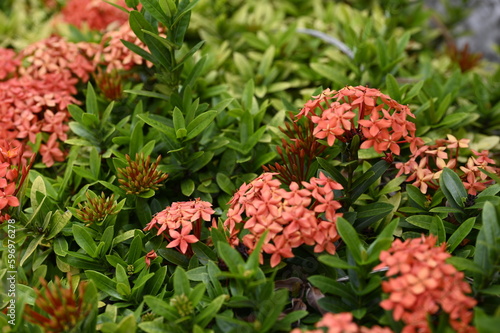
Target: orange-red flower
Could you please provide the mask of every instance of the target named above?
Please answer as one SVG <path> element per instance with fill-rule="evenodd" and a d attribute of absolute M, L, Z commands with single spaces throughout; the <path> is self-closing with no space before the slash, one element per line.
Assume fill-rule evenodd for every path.
<path fill-rule="evenodd" d="M 155 251 L 156 250 L 152 250 L 146 254 L 145 258 L 145 262 L 147 267 L 150 267 L 151 263 L 151 261 L 157 258 L 158 256 Z"/>
<path fill-rule="evenodd" d="M 239 233 L 245 229 L 250 231 L 241 238 L 244 245 L 252 251 L 259 240 L 267 230 L 267 237 L 261 253 L 266 253 L 271 255 L 270 263 L 272 267 L 277 266 L 283 258 L 293 258 L 293 249 L 304 244 L 314 246 L 314 251 L 319 252 L 326 251 L 334 255 L 336 248 L 334 244 L 339 238 L 335 225 L 336 219 L 343 214 L 336 212 L 341 206 L 339 202 L 334 199 L 334 190 L 343 189 L 340 184 L 320 173 L 318 178 L 314 177 L 308 182 L 302 182 L 302 187 L 296 182 L 291 183 L 288 190 L 282 187 L 282 182 L 274 178 L 275 173 L 264 173 L 248 184 L 243 184 L 230 201 L 230 205 L 224 225 L 229 232 L 230 243 L 235 246 L 240 243 Z"/>
<path fill-rule="evenodd" d="M 157 228 L 157 235 L 163 235 L 169 242 L 166 247 L 169 248 L 176 248 L 183 254 L 190 254 L 189 244 L 198 242 L 201 237 L 201 233 L 202 221 L 211 221 L 211 215 L 215 212 L 211 207 L 212 205 L 208 202 L 202 201 L 199 198 L 193 201 L 181 202 L 174 202 L 174 203 L 155 215 L 151 221 L 144 229 L 146 231 Z"/>
<path fill-rule="evenodd" d="M 416 139 L 415 134 L 416 129 L 414 123 L 408 120 L 408 117 L 414 117 L 407 106 L 402 105 L 393 100 L 388 96 L 383 94 L 378 90 L 360 86 L 354 87 L 349 86 L 338 91 L 332 91 L 328 89 L 314 99 L 308 102 L 297 116 L 297 120 L 303 117 L 307 117 L 316 124 L 313 134 L 317 139 L 326 139 L 328 145 L 332 146 L 337 139 L 343 142 L 350 142 L 357 134 L 361 139 L 360 149 L 374 148 L 376 152 L 399 155 L 401 143 L 415 144 Z"/>
<path fill-rule="evenodd" d="M 471 288 L 464 280 L 464 274 L 458 271 L 445 260 L 452 256 L 445 251 L 446 243 L 436 246 L 437 237 L 431 236 L 414 239 L 410 239 L 403 242 L 398 239 L 394 241 L 392 247 L 387 251 L 383 251 L 380 255 L 381 264 L 374 268 L 375 270 L 384 267 L 389 267 L 386 275 L 389 279 L 381 284 L 383 289 L 389 296 L 380 303 L 381 307 L 387 310 L 391 310 L 395 320 L 402 320 L 406 325 L 402 332 L 432 332 L 427 320 L 428 316 L 443 311 L 449 314 L 449 322 L 452 328 L 459 332 L 475 332 L 475 329 L 469 326 L 472 319 L 472 310 L 477 301 L 466 295 L 471 292 Z"/>
<path fill-rule="evenodd" d="M 336 314 L 330 313 L 326 313 L 314 326 L 318 329 L 312 330 L 307 330 L 295 329 L 290 332 L 293 333 L 325 333 L 323 332 L 332 333 L 392 333 L 391 329 L 378 326 L 374 326 L 370 328 L 362 326 L 358 326 L 354 321 L 353 323 L 353 317 L 352 313 L 345 312 Z"/>

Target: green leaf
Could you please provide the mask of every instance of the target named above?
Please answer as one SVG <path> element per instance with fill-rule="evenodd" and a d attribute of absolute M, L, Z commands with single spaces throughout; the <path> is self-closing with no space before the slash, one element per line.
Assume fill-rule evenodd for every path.
<path fill-rule="evenodd" d="M 64 257 L 65 256 L 66 256 L 68 249 L 68 244 L 65 238 L 63 237 L 58 237 L 54 239 L 53 244 L 53 248 L 56 255 Z"/>
<path fill-rule="evenodd" d="M 87 112 L 94 115 L 98 116 L 99 115 L 99 111 L 98 107 L 97 100 L 92 84 L 88 81 L 86 96 L 86 104 Z"/>
<path fill-rule="evenodd" d="M 398 82 L 396 80 L 392 74 L 388 74 L 386 77 L 386 83 L 389 94 L 389 96 L 393 99 L 397 101 L 401 101 L 401 93 Z"/>
<path fill-rule="evenodd" d="M 161 333 L 170 332 L 171 327 L 166 324 L 163 323 L 158 321 L 151 321 L 147 322 L 142 322 L 138 324 L 138 327 L 142 330 L 147 333 Z"/>
<path fill-rule="evenodd" d="M 438 122 L 442 119 L 451 103 L 452 98 L 451 94 L 447 94 L 441 101 L 436 112 L 434 121 L 437 123 Z"/>
<path fill-rule="evenodd" d="M 413 98 L 419 94 L 425 82 L 426 81 L 422 80 L 414 84 L 407 94 L 406 93 L 405 97 L 403 101 L 403 104 L 408 104 Z"/>
<path fill-rule="evenodd" d="M 464 271 L 469 271 L 469 272 L 478 274 L 482 275 L 486 274 L 482 267 L 477 264 L 471 260 L 464 258 L 454 256 L 449 258 L 446 261 L 451 264 L 457 268 L 457 270 Z"/>
<path fill-rule="evenodd" d="M 413 215 L 415 216 L 410 216 L 406 218 L 406 221 L 411 224 L 420 228 L 424 229 L 429 230 L 432 222 L 433 220 L 433 216 L 425 215 Z"/>
<path fill-rule="evenodd" d="M 141 114 L 137 116 L 139 118 L 152 127 L 156 129 L 164 134 L 169 138 L 173 140 L 176 140 L 176 136 L 174 128 L 171 127 L 165 124 L 153 119 L 147 114 Z"/>
<path fill-rule="evenodd" d="M 425 196 L 420 190 L 420 189 L 411 184 L 407 184 L 406 187 L 406 191 L 409 199 L 414 203 L 420 208 L 423 210 L 426 210 L 426 204 L 427 200 Z"/>
<path fill-rule="evenodd" d="M 84 227 L 77 224 L 73 224 L 72 229 L 73 235 L 77 243 L 87 254 L 93 258 L 96 258 L 97 254 L 97 247 L 95 242 L 88 230 Z"/>
<path fill-rule="evenodd" d="M 230 195 L 233 195 L 236 189 L 235 185 L 231 182 L 230 178 L 224 174 L 219 172 L 216 176 L 216 180 L 219 187 L 225 192 Z"/>
<path fill-rule="evenodd" d="M 142 250 L 142 239 L 138 233 L 134 238 L 130 245 L 130 247 L 128 253 L 127 262 L 128 264 L 132 264 L 141 256 Z"/>
<path fill-rule="evenodd" d="M 370 173 L 373 172 L 373 175 L 367 179 L 362 181 L 359 179 L 355 180 L 351 194 L 350 198 L 352 203 L 353 203 L 375 182 L 382 176 L 389 167 L 390 163 L 386 162 L 385 160 L 381 160 L 375 164 L 369 169 L 368 169 L 366 173 Z"/>
<path fill-rule="evenodd" d="M 128 230 L 116 236 L 113 240 L 112 248 L 113 247 L 114 247 L 118 244 L 127 240 L 135 236 L 135 230 Z"/>
<path fill-rule="evenodd" d="M 367 250 L 368 256 L 368 263 L 374 262 L 378 260 L 381 252 L 388 249 L 391 245 L 394 239 L 393 235 L 398 225 L 399 219 L 394 219 L 392 222 L 385 226 L 385 227 L 372 244 L 371 243 Z"/>
<path fill-rule="evenodd" d="M 162 66 L 164 70 L 169 70 L 171 66 L 171 60 L 169 57 L 171 53 L 167 46 L 166 46 L 161 42 L 151 35 L 145 33 L 144 35 L 145 43 L 148 47 L 151 53 L 156 60 L 155 64 L 161 68 Z M 146 32 L 146 30 L 142 31 Z"/>
<path fill-rule="evenodd" d="M 457 229 L 449 238 L 447 242 L 448 251 L 451 253 L 459 246 L 461 242 L 465 239 L 472 229 L 475 223 L 476 219 L 475 217 L 468 219 L 461 224 Z"/>
<path fill-rule="evenodd" d="M 69 104 L 68 106 L 68 110 L 70 114 L 77 122 L 81 122 L 83 115 L 86 112 L 83 110 L 78 106 L 73 104 Z"/>
<path fill-rule="evenodd" d="M 430 233 L 438 237 L 438 244 L 442 244 L 441 243 L 446 241 L 446 235 L 445 228 L 443 222 L 443 220 L 438 216 L 434 216 L 431 223 L 429 230 Z"/>
<path fill-rule="evenodd" d="M 20 266 L 23 266 L 24 262 L 31 256 L 43 239 L 44 234 L 39 234 L 39 235 L 32 239 L 25 251 L 19 263 Z"/>
<path fill-rule="evenodd" d="M 136 11 L 131 11 L 129 14 L 129 24 L 135 35 L 143 42 L 144 42 L 144 34 L 143 29 L 146 30 L 153 32 L 154 30 L 153 28 L 140 12 Z"/>
<path fill-rule="evenodd" d="M 239 274 L 239 266 L 243 267 L 245 263 L 239 253 L 228 244 L 224 242 L 217 242 L 216 245 L 218 254 L 226 264 L 232 274 Z"/>
<path fill-rule="evenodd" d="M 364 259 L 362 256 L 362 254 L 365 250 L 358 236 L 358 233 L 348 221 L 341 217 L 337 219 L 336 225 L 338 232 L 342 239 L 346 244 L 346 245 L 351 252 L 354 259 L 355 259 L 356 263 L 360 265 L 364 263 Z"/>
<path fill-rule="evenodd" d="M 192 243 L 191 246 L 194 252 L 198 257 L 201 260 L 211 260 L 215 261 L 217 260 L 217 256 L 216 255 L 212 249 L 202 242 L 195 242 L 197 243 Z"/>
<path fill-rule="evenodd" d="M 377 202 L 357 207 L 356 211 L 357 215 L 354 224 L 355 229 L 359 231 L 364 229 L 388 215 L 395 208 L 392 204 L 381 202 Z"/>
<path fill-rule="evenodd" d="M 355 269 L 358 267 L 350 265 L 347 262 L 336 256 L 331 255 L 327 254 L 329 255 L 322 255 L 318 257 L 318 260 L 324 264 L 330 267 L 344 269 Z"/>
<path fill-rule="evenodd" d="M 117 289 L 120 294 L 125 296 L 130 295 L 131 291 L 127 273 L 123 265 L 117 265 L 116 268 L 116 273 Z"/>
<path fill-rule="evenodd" d="M 194 192 L 195 188 L 195 184 L 193 180 L 191 179 L 186 179 L 181 182 L 181 190 L 182 194 L 188 197 Z"/>
<path fill-rule="evenodd" d="M 58 235 L 61 230 L 65 227 L 70 220 L 73 214 L 69 211 L 64 212 L 66 213 L 61 214 L 59 210 L 53 214 L 49 230 L 47 235 L 45 239 L 49 240 L 53 238 Z"/>
<path fill-rule="evenodd" d="M 192 121 L 187 125 L 187 129 L 188 133 L 186 139 L 187 140 L 193 139 L 194 138 L 198 135 L 210 125 L 216 116 L 217 115 L 217 111 L 211 110 L 213 111 L 207 111 L 199 115 Z"/>
<path fill-rule="evenodd" d="M 441 189 L 446 197 L 451 206 L 458 209 L 464 209 L 464 202 L 467 196 L 467 193 L 463 184 L 458 175 L 449 168 L 444 168 L 440 178 L 440 185 Z"/>
<path fill-rule="evenodd" d="M 308 278 L 312 285 L 320 289 L 323 293 L 327 293 L 342 297 L 352 302 L 356 303 L 356 298 L 352 294 L 348 292 L 349 288 L 348 288 L 343 284 L 338 282 L 331 278 L 324 276 L 316 275 Z"/>
<path fill-rule="evenodd" d="M 185 120 L 183 115 L 180 109 L 176 107 L 175 107 L 173 111 L 173 118 L 174 130 L 177 131 L 180 129 L 184 129 L 185 127 Z"/>
<path fill-rule="evenodd" d="M 348 85 L 351 81 L 346 77 L 344 73 L 338 70 L 338 69 L 328 65 L 320 63 L 311 63 L 310 65 L 313 70 L 314 71 L 323 77 L 334 82 L 339 86 L 344 86 Z"/>
<path fill-rule="evenodd" d="M 137 326 L 137 322 L 134 316 L 134 314 L 130 314 L 122 319 L 118 324 L 113 332 L 116 333 L 135 333 L 136 331 Z"/>
<path fill-rule="evenodd" d="M 170 98 L 166 95 L 154 92 L 142 90 L 124 90 L 125 93 L 135 94 L 137 95 L 155 98 L 157 98 L 168 101 Z"/>
<path fill-rule="evenodd" d="M 116 283 L 112 280 L 106 276 L 101 273 L 91 270 L 86 270 L 85 272 L 86 276 L 94 282 L 99 290 L 100 290 L 111 296 L 121 300 L 123 300 L 123 296 L 116 290 Z"/>
<path fill-rule="evenodd" d="M 177 295 L 189 295 L 190 291 L 189 279 L 188 278 L 186 272 L 182 267 L 178 266 L 175 271 L 173 276 L 174 290 L 174 294 Z"/>
<path fill-rule="evenodd" d="M 181 266 L 187 266 L 189 262 L 187 258 L 183 255 L 177 251 L 169 248 L 163 248 L 158 250 L 158 254 L 159 254 L 168 261 L 176 265 Z"/>
<path fill-rule="evenodd" d="M 225 301 L 228 297 L 227 295 L 221 295 L 216 298 L 196 316 L 194 321 L 199 325 L 199 326 L 204 327 L 216 316 L 218 312 L 221 308 Z"/>
<path fill-rule="evenodd" d="M 158 0 L 141 0 L 141 2 L 146 10 L 159 22 L 160 22 L 166 27 L 170 27 L 171 22 L 171 18 L 164 12 L 159 3 Z"/>
<path fill-rule="evenodd" d="M 206 290 L 206 286 L 202 283 L 199 283 L 193 288 L 188 296 L 188 297 L 192 303 L 193 307 L 197 307 L 199 303 L 205 294 Z"/>
<path fill-rule="evenodd" d="M 168 321 L 174 321 L 180 318 L 177 312 L 174 307 L 156 297 L 149 295 L 144 296 L 144 300 L 148 306 L 154 313 L 163 317 Z"/>
<path fill-rule="evenodd" d="M 286 304 L 288 300 L 288 290 L 284 289 L 279 290 L 275 291 L 273 297 L 265 301 L 267 306 L 261 306 L 259 310 L 258 318 L 262 318 L 261 332 L 268 332 L 276 323 Z"/>

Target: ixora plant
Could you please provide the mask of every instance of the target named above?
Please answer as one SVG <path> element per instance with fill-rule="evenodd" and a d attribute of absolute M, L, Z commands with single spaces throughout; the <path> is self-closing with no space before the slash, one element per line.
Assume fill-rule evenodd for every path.
<path fill-rule="evenodd" d="M 3 332 L 294 332 L 489 332 L 500 324 L 500 173 L 497 156 L 498 72 L 482 79 L 474 68 L 480 64 L 440 55 L 427 47 L 431 33 L 418 33 L 428 13 L 413 0 L 394 7 L 370 3 L 371 14 L 344 3 L 248 0 L 233 9 L 234 1 L 144 0 L 68 1 L 60 12 L 63 1 L 45 1 L 53 18 L 54 33 L 18 50 L 0 48 L 0 248 L 0 326 Z M 324 24 L 346 40 L 340 51 L 331 48 L 328 37 L 298 26 L 322 28 Z M 414 13 L 415 21 L 402 22 L 393 12 Z M 331 22 L 339 11 L 350 19 Z M 478 128 L 487 123 L 491 125 L 480 136 Z M 298 23 L 284 27 L 290 15 Z M 332 84 L 340 89 L 311 88 Z"/>

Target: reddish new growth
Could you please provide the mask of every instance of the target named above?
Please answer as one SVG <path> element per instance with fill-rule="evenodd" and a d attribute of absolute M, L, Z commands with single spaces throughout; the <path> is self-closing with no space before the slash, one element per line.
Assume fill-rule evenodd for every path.
<path fill-rule="evenodd" d="M 289 139 L 289 141 L 282 139 L 282 147 L 277 146 L 277 151 L 282 161 L 281 164 L 277 162 L 273 165 L 263 166 L 264 171 L 278 173 L 275 177 L 288 184 L 294 181 L 299 182 L 307 180 L 311 164 L 315 161 L 316 157 L 321 155 L 327 147 L 317 141 L 313 134 L 314 130 L 314 123 L 306 117 L 304 123 L 295 122 L 292 124 L 286 122 L 286 129 L 280 129 Z"/>
<path fill-rule="evenodd" d="M 77 0 L 69 0 L 62 11 L 63 19 L 66 22 L 74 25 L 80 29 L 85 24 L 92 30 L 104 31 L 110 24 L 115 23 L 120 25 L 128 21 L 128 14 L 115 7 L 100 0 L 89 0 L 85 1 Z M 121 6 L 127 8 L 125 1 L 120 0 L 118 1 L 112 1 Z"/>
<path fill-rule="evenodd" d="M 408 107 L 400 104 L 378 90 L 361 86 L 353 87 L 349 86 L 338 91 L 327 89 L 306 103 L 296 118 L 306 117 L 316 124 L 313 134 L 319 139 L 326 139 L 328 146 L 333 146 L 336 140 L 347 143 L 351 142 L 354 136 L 359 135 L 361 140 L 360 148 L 365 149 L 373 147 L 376 152 L 391 156 L 392 154 L 400 155 L 400 143 L 410 143 L 412 148 L 416 145 L 415 124 L 407 119 L 414 116 L 410 111 Z"/>
<path fill-rule="evenodd" d="M 189 244 L 198 242 L 201 237 L 201 230 L 203 221 L 210 221 L 213 213 L 212 204 L 201 200 L 198 197 L 195 201 L 179 202 L 175 202 L 162 211 L 156 214 L 150 223 L 143 229 L 146 231 L 157 228 L 157 235 L 163 235 L 166 240 L 170 243 L 165 247 L 178 249 L 182 254 L 193 254 Z"/>
<path fill-rule="evenodd" d="M 79 293 L 74 293 L 73 283 L 70 275 L 68 273 L 68 286 L 63 286 L 57 275 L 54 283 L 50 285 L 42 278 L 40 279 L 43 287 L 43 291 L 34 288 L 37 297 L 35 303 L 37 308 L 36 312 L 31 306 L 26 306 L 24 313 L 24 318 L 28 321 L 42 327 L 45 332 L 70 332 L 88 315 L 91 309 L 92 305 L 84 302 L 84 295 L 86 286 L 85 282 L 80 283 L 77 289 Z M 41 314 L 40 309 L 46 314 Z"/>
<path fill-rule="evenodd" d="M 489 152 L 485 150 L 481 152 L 471 150 L 474 156 L 469 157 L 465 165 L 459 165 L 459 158 L 460 148 L 469 148 L 469 139 L 462 139 L 458 140 L 452 135 L 448 135 L 448 139 L 438 139 L 434 145 L 424 145 L 414 151 L 410 160 L 404 163 L 396 163 L 396 166 L 399 170 L 397 177 L 403 174 L 410 175 L 407 179 L 408 182 L 413 182 L 412 185 L 419 187 L 422 193 L 426 193 L 429 187 L 433 189 L 439 188 L 439 179 L 443 169 L 446 167 L 455 171 L 460 177 L 465 187 L 469 194 L 474 195 L 483 190 L 493 182 L 482 170 L 495 174 L 499 172 L 498 168 L 494 167 L 495 161 L 488 157 Z"/>
<path fill-rule="evenodd" d="M 370 328 L 359 326 L 353 321 L 353 317 L 352 313 L 343 312 L 345 313 L 332 314 L 334 313 L 326 313 L 314 326 L 318 329 L 312 330 L 307 330 L 295 329 L 290 332 L 293 333 L 325 333 L 323 332 L 332 333 L 392 333 L 391 329 L 378 326 L 374 326 Z"/>
<path fill-rule="evenodd" d="M 19 190 L 22 186 L 28 174 L 32 161 L 32 157 L 28 163 L 23 156 L 23 146 L 18 142 L 10 142 L 6 140 L 0 139 L 0 224 L 11 217 L 5 212 L 11 207 L 18 207 L 20 204 L 19 200 L 16 196 Z"/>
<path fill-rule="evenodd" d="M 464 274 L 450 264 L 446 263 L 446 259 L 452 256 L 445 251 L 446 243 L 436 247 L 437 237 L 431 236 L 403 241 L 395 240 L 388 251 L 383 251 L 380 256 L 381 264 L 374 268 L 374 270 L 388 266 L 389 270 L 385 273 L 389 280 L 382 283 L 383 291 L 390 296 L 379 304 L 386 310 L 392 310 L 394 319 L 403 321 L 406 325 L 402 332 L 431 332 L 428 321 L 429 315 L 435 315 L 443 311 L 448 314 L 451 326 L 457 332 L 475 332 L 474 328 L 470 326 L 473 314 L 472 310 L 476 303 L 474 299 L 466 295 L 471 292 L 471 287 L 464 280 Z"/>
<path fill-rule="evenodd" d="M 314 251 L 319 253 L 325 251 L 334 254 L 336 250 L 334 242 L 340 239 L 335 226 L 336 219 L 343 214 L 336 211 L 342 206 L 334 198 L 334 190 L 342 189 L 341 185 L 333 180 L 328 178 L 321 173 L 319 178 L 314 177 L 308 182 L 303 181 L 300 186 L 297 182 L 292 182 L 287 189 L 281 188 L 282 183 L 273 177 L 277 173 L 265 173 L 248 184 L 243 184 L 230 201 L 230 205 L 224 225 L 230 233 L 230 242 L 235 246 L 239 244 L 238 234 L 245 228 L 250 232 L 242 237 L 242 243 L 252 251 L 263 234 L 268 231 L 262 251 L 271 255 L 270 263 L 272 267 L 277 266 L 283 258 L 289 258 L 293 257 L 292 249 L 304 244 L 314 246 Z M 261 254 L 261 263 L 263 258 Z"/>

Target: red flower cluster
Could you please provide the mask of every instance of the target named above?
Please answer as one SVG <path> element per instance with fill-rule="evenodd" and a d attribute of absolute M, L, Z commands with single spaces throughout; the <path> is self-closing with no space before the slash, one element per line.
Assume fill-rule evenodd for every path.
<path fill-rule="evenodd" d="M 332 333 L 392 333 L 391 329 L 378 326 L 374 326 L 370 328 L 359 326 L 353 321 L 353 317 L 352 313 L 343 312 L 345 313 L 332 314 L 334 313 L 327 313 L 323 316 L 321 320 L 316 323 L 315 327 L 319 329 L 305 331 L 297 328 L 291 331 L 291 333 L 325 333 L 323 332 Z"/>
<path fill-rule="evenodd" d="M 18 59 L 16 54 L 14 50 L 8 49 L 0 48 L 0 80 L 3 80 L 7 78 L 12 74 L 16 72 L 17 69 L 20 64 L 20 60 Z"/>
<path fill-rule="evenodd" d="M 244 228 L 250 232 L 241 238 L 244 245 L 252 251 L 265 231 L 269 231 L 262 251 L 271 255 L 270 266 L 275 267 L 280 263 L 282 258 L 289 258 L 293 257 L 292 249 L 298 247 L 303 244 L 314 245 L 314 252 L 320 252 L 326 251 L 334 255 L 336 249 L 334 242 L 339 239 L 335 223 L 337 218 L 343 214 L 336 211 L 342 206 L 338 201 L 334 200 L 334 190 L 342 189 L 341 185 L 333 180 L 328 178 L 321 173 L 319 178 L 314 177 L 308 182 L 302 181 L 302 189 L 296 181 L 291 183 L 288 190 L 281 188 L 282 183 L 273 177 L 277 173 L 265 173 L 248 184 L 243 184 L 230 201 L 230 205 L 224 225 L 229 231 L 231 244 L 238 245 L 239 241 L 238 235 Z M 261 263 L 263 258 L 261 253 Z"/>
<path fill-rule="evenodd" d="M 128 15 L 115 7 L 103 2 L 102 0 L 90 0 L 86 1 L 76 0 L 69 0 L 67 3 L 62 12 L 63 18 L 64 21 L 80 28 L 85 24 L 92 30 L 104 31 L 111 23 L 118 23 L 118 26 L 128 21 Z M 125 0 L 113 1 L 122 7 L 126 7 Z"/>
<path fill-rule="evenodd" d="M 5 212 L 11 207 L 16 207 L 20 205 L 19 199 L 16 196 L 18 190 L 22 185 L 27 177 L 30 166 L 30 164 L 26 164 L 23 158 L 23 147 L 18 141 L 16 147 L 10 142 L 0 138 L 0 224 L 11 217 Z"/>
<path fill-rule="evenodd" d="M 144 64 L 151 68 L 152 64 L 126 47 L 122 42 L 122 40 L 132 43 L 143 49 L 146 49 L 146 45 L 141 42 L 136 36 L 127 22 L 115 30 L 109 31 L 103 35 L 100 46 L 95 55 L 95 62 L 100 65 L 106 67 L 106 72 L 109 73 L 116 71 L 127 71 L 131 69 L 135 66 Z"/>
<path fill-rule="evenodd" d="M 351 142 L 354 136 L 360 136 L 361 150 L 373 147 L 377 153 L 388 152 L 398 155 L 400 154 L 400 143 L 410 142 L 412 149 L 419 141 L 415 134 L 415 124 L 406 118 L 414 116 L 407 106 L 402 105 L 393 100 L 389 96 L 382 94 L 379 90 L 361 86 L 353 87 L 349 86 L 338 91 L 326 89 L 320 95 L 314 96 L 313 100 L 308 101 L 297 116 L 298 120 L 304 116 L 312 120 L 316 125 L 314 131 L 315 138 L 326 139 L 329 146 L 333 146 L 336 139 L 345 142 Z"/>
<path fill-rule="evenodd" d="M 144 228 L 145 232 L 154 228 L 158 229 L 157 235 L 162 234 L 169 242 L 166 248 L 178 248 L 182 254 L 186 254 L 189 248 L 189 244 L 199 242 L 201 234 L 202 221 L 210 221 L 214 210 L 211 208 L 212 204 L 208 202 L 202 201 L 199 198 L 194 201 L 180 202 L 175 202 L 162 211 L 156 214 L 150 223 Z"/>
<path fill-rule="evenodd" d="M 88 81 L 90 73 L 96 69 L 90 58 L 85 55 L 85 51 L 89 48 L 89 44 L 84 42 L 78 44 L 69 42 L 58 36 L 53 36 L 49 38 L 42 40 L 31 45 L 20 52 L 19 56 L 27 66 L 23 66 L 19 67 L 19 74 L 23 76 L 27 76 L 34 79 L 42 79 L 49 73 L 59 74 L 68 79 L 73 76 L 71 88 L 65 87 L 68 90 L 72 90 L 72 94 L 76 94 L 76 90 L 73 89 L 79 78 L 82 82 Z"/>
<path fill-rule="evenodd" d="M 388 251 L 383 251 L 380 256 L 381 264 L 374 268 L 374 270 L 388 266 L 389 270 L 385 273 L 389 280 L 382 283 L 383 291 L 389 294 L 389 298 L 384 300 L 380 303 L 381 307 L 387 310 L 393 310 L 393 316 L 395 320 L 401 320 L 407 325 L 402 332 L 431 332 L 428 321 L 428 315 L 433 315 L 443 311 L 449 315 L 449 322 L 456 332 L 475 332 L 474 328 L 469 326 L 473 315 L 472 309 L 477 302 L 466 294 L 471 292 L 471 287 L 463 280 L 465 275 L 450 264 L 446 263 L 446 259 L 452 256 L 445 249 L 445 242 L 436 248 L 437 237 L 431 235 L 426 237 L 411 239 L 405 241 L 395 240 Z"/>
<path fill-rule="evenodd" d="M 404 163 L 396 163 L 396 166 L 399 170 L 397 176 L 404 174 L 410 175 L 407 180 L 420 189 L 422 193 L 426 193 L 429 187 L 435 189 L 439 188 L 439 179 L 444 167 L 456 170 L 469 194 L 474 195 L 485 189 L 487 185 L 493 182 L 486 174 L 480 170 L 485 170 L 492 173 L 498 173 L 500 169 L 494 167 L 495 161 L 488 157 L 489 152 L 486 150 L 479 152 L 471 150 L 475 156 L 469 157 L 465 166 L 458 167 L 462 171 L 457 170 L 459 163 L 458 161 L 460 148 L 469 148 L 469 139 L 464 139 L 458 140 L 452 135 L 447 135 L 448 139 L 438 139 L 434 145 L 424 145 L 414 151 L 410 160 Z"/>
<path fill-rule="evenodd" d="M 16 55 L 14 51 L 7 49 L 0 49 L 0 81 L 0 99 L 0 139 L 19 140 L 26 144 L 27 142 L 36 143 L 41 132 L 41 144 L 39 151 L 43 163 L 49 167 L 64 160 L 64 153 L 60 148 L 60 142 L 67 139 L 69 115 L 67 105 L 80 103 L 73 96 L 77 94 L 76 84 L 87 82 L 91 74 L 100 66 L 105 66 L 107 71 L 126 70 L 144 62 L 142 58 L 126 48 L 119 39 L 123 39 L 145 48 L 125 23 L 118 31 L 106 33 L 103 37 L 101 44 L 68 42 L 61 37 L 56 36 L 34 43 Z M 96 1 L 89 2 L 74 1 L 72 2 L 96 7 Z M 116 11 L 122 12 L 111 6 L 104 6 Z M 86 13 L 85 9 L 73 12 Z M 112 96 L 117 96 L 116 91 Z"/>

